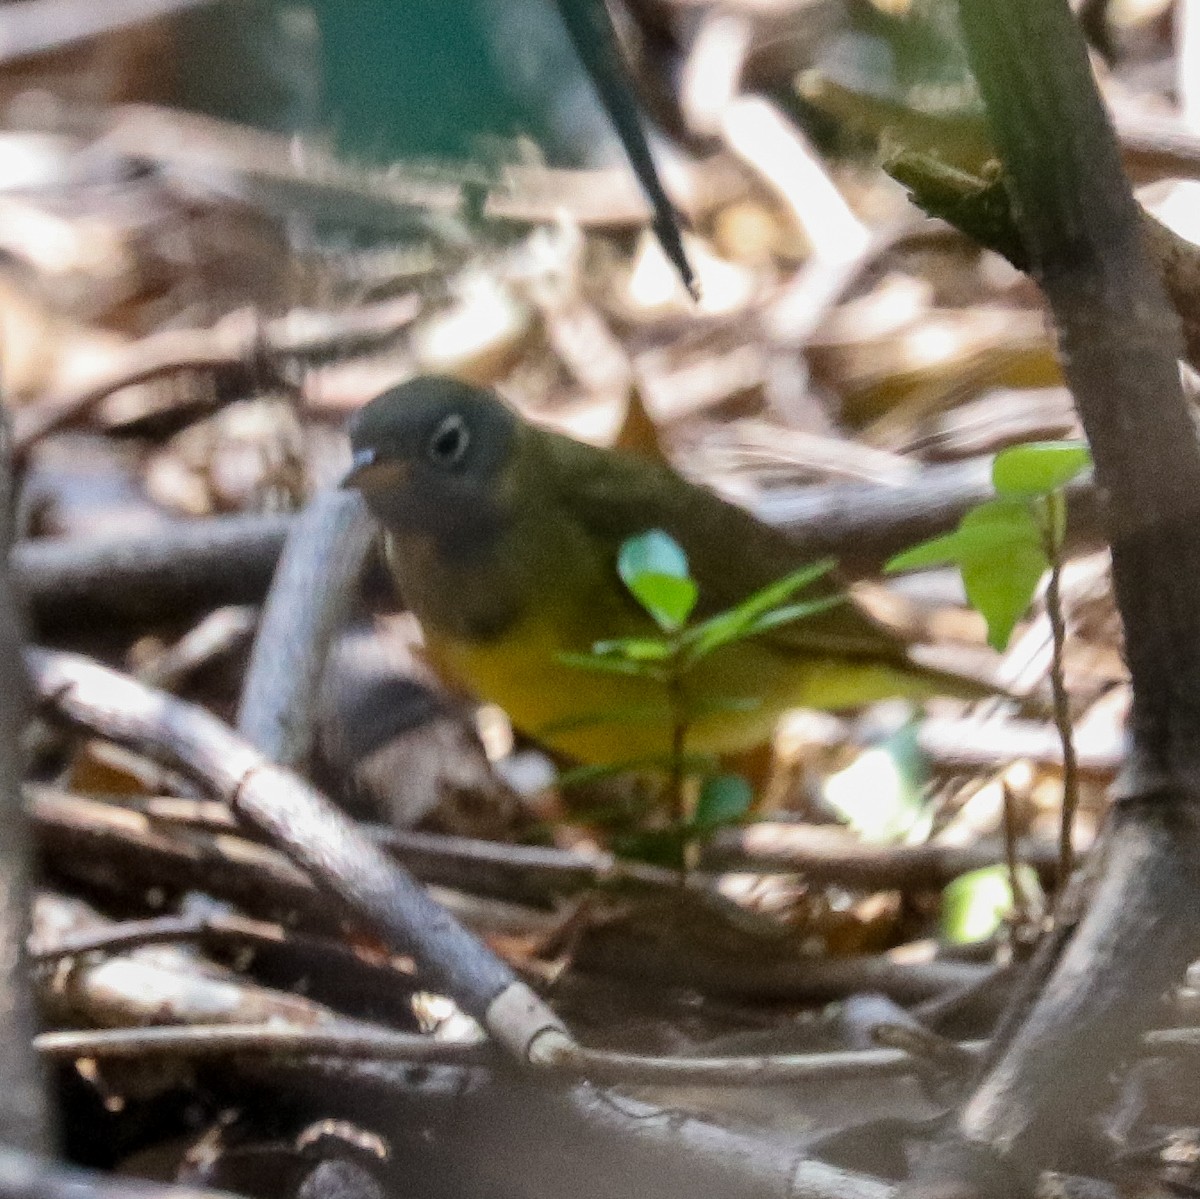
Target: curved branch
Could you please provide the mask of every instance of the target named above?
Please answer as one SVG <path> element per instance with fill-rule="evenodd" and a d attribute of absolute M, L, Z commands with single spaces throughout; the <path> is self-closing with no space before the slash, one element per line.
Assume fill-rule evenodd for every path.
<path fill-rule="evenodd" d="M 305 768 L 314 746 L 321 683 L 330 644 L 345 622 L 376 535 L 376 527 L 357 492 L 330 491 L 316 495 L 289 533 L 261 617 L 246 676 L 238 718 L 238 731 L 272 760 L 289 768 Z"/>
<path fill-rule="evenodd" d="M 305 780 L 272 762 L 205 709 L 156 691 L 82 657 L 41 650 L 29 654 L 30 669 L 41 701 L 59 717 L 125 744 L 133 744 L 188 774 L 229 804 L 238 816 L 261 831 L 321 887 L 338 898 L 393 949 L 413 955 L 432 982 L 483 1023 L 497 1041 L 522 1061 L 543 1035 L 566 1036 L 555 1014 L 489 949 L 475 938 Z"/>

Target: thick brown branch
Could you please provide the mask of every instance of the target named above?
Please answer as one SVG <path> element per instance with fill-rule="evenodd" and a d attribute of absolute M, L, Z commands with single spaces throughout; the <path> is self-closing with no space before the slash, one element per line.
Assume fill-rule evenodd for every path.
<path fill-rule="evenodd" d="M 1094 455 L 1098 483 L 1108 493 L 1114 579 L 1133 684 L 1132 750 L 1119 789 L 1122 800 L 1108 830 L 1105 868 L 1087 914 L 1039 998 L 964 1108 L 956 1139 L 924 1162 L 921 1182 L 943 1195 L 1009 1194 L 1055 1156 L 1073 1125 L 1093 1110 L 1116 1063 L 1150 1019 L 1162 990 L 1200 947 L 1192 913 L 1200 901 L 1200 484 L 1200 451 L 1176 366 L 1182 350 L 1177 321 L 1143 242 L 1140 220 L 1080 35 L 1066 0 L 960 0 L 964 31 L 1031 267 L 1053 311 L 1067 378 Z"/>
<path fill-rule="evenodd" d="M 30 908 L 31 842 L 20 793 L 22 766 L 21 738 L 28 712 L 29 689 L 22 662 L 23 629 L 9 574 L 11 491 L 6 435 L 0 435 L 0 1085 L 0 1145 L 37 1152 L 49 1150 L 53 1137 L 40 1068 L 30 1049 L 30 1038 L 35 1024 L 26 964 L 26 944 Z"/>

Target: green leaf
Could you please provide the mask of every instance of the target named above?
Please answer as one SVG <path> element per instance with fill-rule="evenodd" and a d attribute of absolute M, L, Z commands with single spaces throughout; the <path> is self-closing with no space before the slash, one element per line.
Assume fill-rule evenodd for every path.
<path fill-rule="evenodd" d="M 993 484 L 997 492 L 1004 496 L 1021 497 L 1043 496 L 1062 488 L 1091 466 L 1092 459 L 1086 443 L 1079 441 L 1045 441 L 1016 446 L 999 453 L 993 462 Z"/>
<path fill-rule="evenodd" d="M 1015 547 L 995 559 L 972 561 L 963 565 L 962 572 L 965 589 L 971 604 L 985 617 L 988 627 L 988 644 L 1000 653 L 1006 649 L 1016 624 L 1027 610 L 1048 564 L 1040 547 Z"/>
<path fill-rule="evenodd" d="M 998 650 L 1005 649 L 1016 623 L 1026 611 L 1049 563 L 1042 543 L 1042 533 L 1034 501 L 1005 498 L 986 502 L 966 513 L 955 532 L 901 554 L 888 563 L 888 569 L 903 569 L 957 561 L 969 602 L 986 618 L 990 644 Z"/>
<path fill-rule="evenodd" d="M 1006 647 L 1017 622 L 1028 609 L 1039 583 L 1049 564 L 1035 517 L 1028 504 L 1017 501 L 1003 500 L 982 505 L 966 515 L 959 529 L 963 542 L 960 568 L 968 600 L 987 619 L 989 644 L 999 652 Z"/>
<path fill-rule="evenodd" d="M 648 679 L 658 682 L 666 682 L 666 677 L 663 671 L 650 663 L 614 656 L 574 653 L 558 653 L 555 658 L 560 664 L 583 671 L 597 673 L 617 674 Z"/>
<path fill-rule="evenodd" d="M 698 597 L 698 587 L 689 575 L 686 552 L 665 530 L 653 529 L 625 540 L 620 549 L 617 564 L 618 574 L 633 596 L 664 631 L 677 631 L 691 614 Z"/>
<path fill-rule="evenodd" d="M 797 592 L 828 575 L 836 565 L 836 559 L 826 558 L 803 567 L 762 588 L 730 610 L 731 614 L 749 613 L 753 615 L 767 610 L 787 600 Z"/>
<path fill-rule="evenodd" d="M 688 563 L 685 551 L 668 533 L 661 529 L 654 529 L 627 539 L 621 546 L 618 557 L 618 573 L 624 583 L 632 589 L 634 582 L 645 575 L 657 575 L 686 580 L 689 576 Z"/>
<path fill-rule="evenodd" d="M 752 635 L 761 629 L 754 629 L 755 623 L 783 604 L 796 593 L 828 574 L 835 566 L 834 559 L 825 559 L 790 574 L 757 591 L 735 607 L 708 619 L 685 634 L 681 642 L 688 648 L 690 660 L 694 662 L 726 644 Z M 841 601 L 841 596 L 811 601 L 811 611 L 798 612 L 786 619 L 798 619 Z"/>
<path fill-rule="evenodd" d="M 951 533 L 930 539 L 897 554 L 888 560 L 884 568 L 886 573 L 895 573 L 911 570 L 916 570 L 953 563 L 959 561 L 959 545 L 957 533 Z"/>
<path fill-rule="evenodd" d="M 777 608 L 765 613 L 752 623 L 746 632 L 747 636 L 759 635 L 770 630 L 828 610 L 847 601 L 846 595 L 836 595 L 816 600 L 799 602 Z"/>
<path fill-rule="evenodd" d="M 1006 546 L 1018 542 L 1041 544 L 1041 531 L 1032 506 L 1026 501 L 1004 498 L 982 503 L 964 514 L 956 534 L 959 561 L 974 557 L 985 557 Z"/>
<path fill-rule="evenodd" d="M 674 632 L 680 629 L 690 615 L 698 599 L 698 586 L 692 579 L 662 574 L 646 573 L 626 582 L 630 591 L 646 611 L 665 632 Z"/>
<path fill-rule="evenodd" d="M 985 556 L 1016 539 L 1032 539 L 1040 542 L 1040 530 L 1027 501 L 1005 498 L 985 502 L 967 512 L 954 532 L 926 541 L 896 555 L 888 562 L 885 568 L 889 573 L 955 563 L 961 564 L 970 558 Z"/>
<path fill-rule="evenodd" d="M 1013 907 L 1013 894 L 1007 866 L 993 865 L 961 875 L 945 887 L 942 898 L 941 927 L 943 936 L 952 943 L 961 944 L 984 940 L 994 933 Z M 1018 867 L 1018 882 L 1025 896 L 1039 906 L 1042 895 L 1036 872 L 1026 864 Z"/>
<path fill-rule="evenodd" d="M 706 779 L 700 791 L 691 825 L 698 831 L 705 832 L 736 823 L 748 813 L 753 801 L 753 791 L 747 780 L 738 774 L 721 774 Z"/>
<path fill-rule="evenodd" d="M 637 662 L 662 661 L 670 657 L 673 651 L 671 644 L 663 640 L 648 638 L 623 638 L 596 642 L 592 648 L 592 654 L 597 656 L 622 658 L 628 661 Z"/>

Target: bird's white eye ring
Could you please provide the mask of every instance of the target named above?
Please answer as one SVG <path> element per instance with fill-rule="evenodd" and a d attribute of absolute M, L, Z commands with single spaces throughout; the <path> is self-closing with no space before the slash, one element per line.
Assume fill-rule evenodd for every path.
<path fill-rule="evenodd" d="M 440 466 L 456 466 L 463 460 L 469 447 L 470 439 L 469 429 L 463 417 L 457 413 L 450 413 L 437 424 L 429 438 L 427 445 L 427 453 L 432 462 Z"/>

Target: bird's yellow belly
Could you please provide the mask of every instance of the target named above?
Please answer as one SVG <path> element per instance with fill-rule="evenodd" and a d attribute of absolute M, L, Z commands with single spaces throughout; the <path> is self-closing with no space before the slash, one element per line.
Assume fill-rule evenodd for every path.
<path fill-rule="evenodd" d="M 500 637 L 483 642 L 455 641 L 427 632 L 430 656 L 436 666 L 486 700 L 503 707 L 517 728 L 549 747 L 585 763 L 608 764 L 657 758 L 670 752 L 672 727 L 664 686 L 652 680 L 576 668 L 560 662 L 559 654 L 586 652 L 588 645 L 574 642 L 568 632 L 550 620 L 527 620 Z M 800 655 L 752 640 L 723 648 L 690 671 L 684 687 L 696 714 L 689 723 L 686 748 L 690 753 L 729 754 L 748 750 L 769 740 L 781 712 L 793 707 L 842 708 L 907 691 L 902 673 L 885 665 Z"/>

